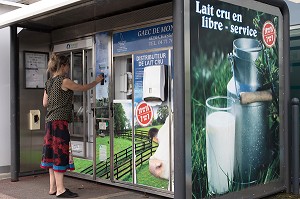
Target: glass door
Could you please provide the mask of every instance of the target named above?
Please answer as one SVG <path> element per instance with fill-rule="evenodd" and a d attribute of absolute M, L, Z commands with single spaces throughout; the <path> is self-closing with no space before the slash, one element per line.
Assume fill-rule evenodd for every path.
<path fill-rule="evenodd" d="M 71 134 L 72 138 L 83 141 L 85 141 L 84 138 L 85 138 L 84 133 L 86 130 L 86 118 L 85 111 L 86 107 L 85 106 L 86 100 L 84 94 L 84 92 L 76 91 L 74 93 L 74 104 L 73 111 L 74 117 L 73 126 Z M 71 61 L 71 79 L 75 82 L 79 84 L 82 84 L 86 82 L 85 77 L 84 79 L 84 74 L 86 70 L 83 64 L 83 54 L 80 50 L 80 52 L 72 52 L 71 55 L 72 56 Z"/>
<path fill-rule="evenodd" d="M 94 149 L 94 134 L 95 130 L 94 121 L 94 112 L 93 108 L 94 104 L 94 95 L 93 97 L 94 90 L 92 89 L 85 92 L 77 91 L 74 92 L 73 106 L 73 123 L 71 124 L 70 131 L 72 147 L 74 157 L 75 167 L 75 172 L 84 174 L 93 175 L 94 163 L 93 165 Z M 93 81 L 93 77 L 92 50 L 82 50 L 71 52 L 71 79 L 75 82 L 79 84 L 85 84 Z"/>
<path fill-rule="evenodd" d="M 134 162 L 133 131 L 132 90 L 132 58 L 130 54 L 129 56 L 115 57 L 113 61 L 114 92 L 113 107 L 113 137 L 112 141 L 113 153 L 113 180 L 123 181 L 130 182 L 134 182 L 134 173 L 133 173 L 135 165 Z"/>

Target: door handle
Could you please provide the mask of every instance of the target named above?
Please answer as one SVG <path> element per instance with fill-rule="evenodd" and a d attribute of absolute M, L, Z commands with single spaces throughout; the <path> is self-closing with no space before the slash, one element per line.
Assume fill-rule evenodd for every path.
<path fill-rule="evenodd" d="M 91 108 L 91 111 L 88 113 L 94 115 L 95 109 L 96 108 Z"/>
<path fill-rule="evenodd" d="M 112 118 L 114 113 L 113 112 L 113 102 L 111 102 L 110 105 L 111 116 Z"/>

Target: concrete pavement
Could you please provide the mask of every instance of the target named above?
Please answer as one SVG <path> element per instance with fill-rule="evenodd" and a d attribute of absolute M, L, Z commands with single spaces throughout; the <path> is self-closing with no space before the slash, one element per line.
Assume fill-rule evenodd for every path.
<path fill-rule="evenodd" d="M 116 199 L 120 198 L 125 199 L 167 199 L 167 198 L 150 194 L 113 186 L 85 180 L 65 176 L 65 186 L 70 189 L 70 190 L 79 194 L 78 199 Z M 0 199 L 53 199 L 57 197 L 48 195 L 49 188 L 49 181 L 48 174 L 42 174 L 31 176 L 20 177 L 18 182 L 11 182 L 10 178 L 10 174 L 0 174 Z"/>

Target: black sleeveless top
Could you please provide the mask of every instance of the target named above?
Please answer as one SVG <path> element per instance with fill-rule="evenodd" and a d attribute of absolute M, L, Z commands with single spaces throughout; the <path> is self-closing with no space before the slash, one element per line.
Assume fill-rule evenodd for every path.
<path fill-rule="evenodd" d="M 67 91 L 66 91 L 61 88 L 63 79 L 67 77 L 57 76 L 56 77 L 52 77 L 47 80 L 45 88 L 46 92 L 48 96 L 48 102 L 46 118 L 46 122 L 58 120 L 64 120 L 68 122 L 69 123 L 73 121 L 72 113 L 72 109 L 73 105 L 72 106 L 73 96 L 73 91 L 68 89 Z"/>

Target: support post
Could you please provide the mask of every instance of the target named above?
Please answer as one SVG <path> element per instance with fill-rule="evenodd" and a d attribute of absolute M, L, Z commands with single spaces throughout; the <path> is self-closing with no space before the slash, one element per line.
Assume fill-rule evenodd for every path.
<path fill-rule="evenodd" d="M 10 108 L 11 112 L 10 119 L 10 124 L 11 146 L 11 182 L 15 182 L 19 180 L 20 157 L 20 145 L 19 126 L 19 122 L 18 124 L 19 118 L 19 93 L 19 75 L 18 62 L 19 58 L 18 53 L 18 48 L 17 27 L 15 26 L 11 26 L 10 29 L 10 39 L 11 43 L 10 56 Z"/>
<path fill-rule="evenodd" d="M 192 197 L 186 196 L 186 160 L 185 143 L 186 139 L 189 140 L 185 134 L 185 120 L 183 119 L 185 114 L 185 79 L 183 74 L 185 74 L 184 49 L 184 1 L 180 0 L 173 0 L 173 30 L 174 34 L 173 40 L 174 56 L 174 74 L 174 113 L 174 129 L 176 129 L 174 132 L 174 151 L 174 199 L 181 199 L 185 198 L 188 199 Z"/>
<path fill-rule="evenodd" d="M 299 99 L 297 98 L 293 98 L 292 101 L 292 141 L 292 162 L 293 182 L 292 180 L 293 188 L 293 193 L 295 194 L 299 194 Z"/>

